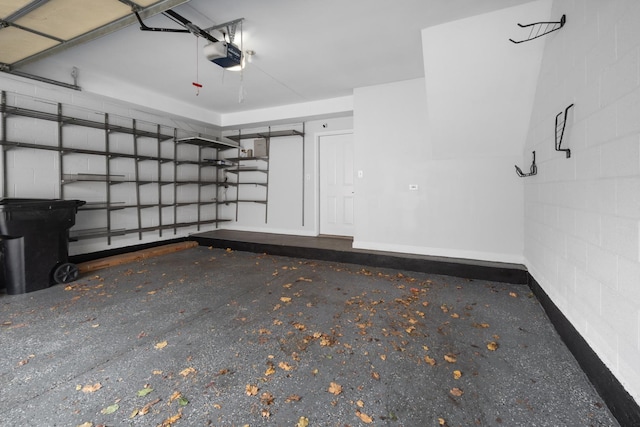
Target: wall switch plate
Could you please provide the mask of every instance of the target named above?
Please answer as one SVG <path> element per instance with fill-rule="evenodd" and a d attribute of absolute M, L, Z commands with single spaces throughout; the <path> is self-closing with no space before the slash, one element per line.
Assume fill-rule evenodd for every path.
<path fill-rule="evenodd" d="M 409 190 L 416 191 L 418 190 L 418 185 L 416 184 L 409 184 Z"/>
<path fill-rule="evenodd" d="M 362 170 L 358 170 L 357 173 L 358 178 L 363 178 L 363 172 Z"/>

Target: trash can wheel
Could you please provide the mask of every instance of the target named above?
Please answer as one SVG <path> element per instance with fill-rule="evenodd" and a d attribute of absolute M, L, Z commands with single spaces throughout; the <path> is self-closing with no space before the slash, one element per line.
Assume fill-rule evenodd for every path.
<path fill-rule="evenodd" d="M 53 275 L 54 282 L 58 284 L 64 283 L 68 283 L 74 281 L 78 278 L 79 274 L 79 269 L 75 264 L 71 263 L 63 263 L 55 268 Z"/>

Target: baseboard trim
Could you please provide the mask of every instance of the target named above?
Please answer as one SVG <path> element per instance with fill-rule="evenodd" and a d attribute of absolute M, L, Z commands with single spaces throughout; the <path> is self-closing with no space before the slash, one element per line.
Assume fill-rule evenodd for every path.
<path fill-rule="evenodd" d="M 551 322 L 565 344 L 571 352 L 594 387 L 619 423 L 623 427 L 635 427 L 640 426 L 640 407 L 579 333 L 546 293 L 531 274 L 528 274 L 529 286 L 545 311 Z"/>

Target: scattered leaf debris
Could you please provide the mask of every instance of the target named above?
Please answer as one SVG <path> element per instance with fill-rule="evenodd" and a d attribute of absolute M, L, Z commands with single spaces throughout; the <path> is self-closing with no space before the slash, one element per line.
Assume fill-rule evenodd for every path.
<path fill-rule="evenodd" d="M 329 388 L 328 387 L 328 392 L 334 394 L 334 395 L 338 395 L 342 393 L 342 386 L 334 382 L 331 382 Z"/>
<path fill-rule="evenodd" d="M 356 412 L 356 416 L 363 422 L 367 424 L 369 424 L 373 422 L 373 418 L 368 415 L 358 410 Z"/>

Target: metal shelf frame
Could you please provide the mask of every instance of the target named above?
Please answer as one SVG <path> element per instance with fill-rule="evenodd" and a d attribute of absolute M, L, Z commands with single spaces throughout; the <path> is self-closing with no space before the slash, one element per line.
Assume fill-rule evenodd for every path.
<path fill-rule="evenodd" d="M 95 114 L 103 120 L 93 120 L 64 114 L 66 105 L 38 99 L 34 97 L 12 93 L 16 100 L 14 106 L 8 103 L 7 92 L 0 90 L 0 148 L 3 184 L 1 189 L 3 197 L 9 197 L 7 158 L 7 150 L 26 149 L 52 151 L 57 152 L 58 162 L 58 197 L 64 200 L 69 185 L 81 185 L 85 183 L 97 183 L 105 198 L 99 202 L 90 202 L 79 210 L 79 214 L 92 215 L 101 210 L 105 212 L 103 222 L 106 226 L 93 229 L 71 230 L 72 240 L 106 238 L 108 246 L 112 244 L 112 237 L 138 233 L 138 239 L 143 240 L 143 233 L 156 232 L 161 238 L 163 231 L 173 229 L 176 235 L 178 228 L 195 227 L 200 230 L 200 226 L 231 221 L 219 218 L 218 206 L 221 202 L 217 199 L 219 186 L 237 185 L 233 183 L 219 181 L 218 171 L 213 179 L 204 176 L 203 169 L 214 167 L 217 171 L 233 166 L 218 161 L 219 150 L 236 149 L 241 145 L 235 141 L 200 135 L 182 137 L 178 135 L 189 135 L 189 131 L 169 126 L 144 122 L 143 127 L 138 120 L 93 110 L 82 110 L 82 114 Z M 20 135 L 7 139 L 7 120 L 13 116 L 24 117 L 57 123 L 57 131 L 50 144 L 20 141 Z M 78 126 L 102 131 L 103 136 L 91 141 L 91 148 L 78 148 L 65 145 L 65 127 Z M 105 174 L 72 173 L 73 162 L 66 162 L 66 157 L 70 154 L 101 157 Z M 135 226 L 131 228 L 117 227 L 110 213 L 121 210 L 135 210 Z M 114 200 L 112 186 L 122 184 L 133 185 L 126 202 Z M 179 202 L 178 186 L 197 185 L 195 197 Z M 179 207 L 195 206 L 197 219 L 192 221 L 180 221 Z M 185 165 L 197 168 L 197 178 L 178 180 L 178 169 Z M 197 158 L 179 157 L 178 148 L 182 144 L 197 146 Z M 125 164 L 127 175 L 113 174 L 117 165 L 111 164 L 118 159 L 134 160 L 131 166 Z M 156 210 L 157 225 L 149 226 L 143 224 L 143 211 Z M 154 190 L 143 190 L 142 186 L 156 184 L 157 196 L 150 202 L 142 202 L 142 196 Z M 112 150 L 115 134 L 131 135 L 131 140 L 120 137 L 117 142 L 125 147 L 126 153 Z M 21 106 L 29 103 L 21 101 L 40 101 L 49 106 L 42 111 Z M 203 187 L 214 186 L 215 200 L 203 200 Z M 155 166 L 146 169 L 147 174 L 157 174 L 157 178 L 149 179 L 143 175 L 142 162 L 156 162 Z M 165 215 L 168 208 L 173 209 L 173 220 L 165 221 Z M 163 186 L 173 186 L 173 199 L 164 191 Z M 164 168 L 171 165 L 173 176 Z M 141 150 L 143 142 L 147 152 Z M 172 157 L 170 147 L 173 143 Z"/>
<path fill-rule="evenodd" d="M 251 139 L 266 139 L 267 156 L 257 156 L 241 157 L 241 146 L 237 150 L 237 157 L 228 157 L 223 160 L 232 162 L 236 164 L 235 168 L 226 169 L 225 172 L 237 175 L 236 206 L 236 222 L 238 219 L 239 207 L 240 203 L 256 203 L 265 205 L 265 223 L 268 222 L 269 180 L 270 149 L 273 138 L 297 136 L 301 138 L 302 148 L 302 181 L 301 185 L 302 203 L 301 221 L 303 227 L 305 220 L 305 213 L 304 209 L 305 201 L 305 145 L 304 141 L 305 131 L 305 123 L 302 123 L 302 131 L 291 129 L 273 131 L 269 125 L 267 132 L 261 132 L 247 133 L 243 134 L 241 130 L 235 135 L 228 136 L 227 138 L 240 144 L 242 140 Z M 240 185 L 252 185 L 265 187 L 266 191 L 264 200 L 246 199 L 240 199 Z M 240 179 L 241 174 L 246 172 L 251 173 L 264 173 L 266 177 L 264 182 L 241 182 Z M 250 161 L 257 163 L 261 161 L 265 163 L 265 168 L 258 165 L 242 165 L 246 161 Z"/>

